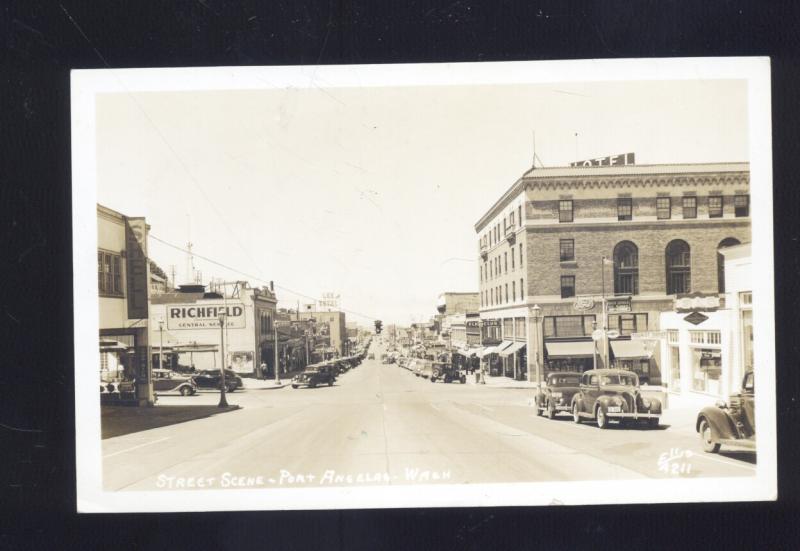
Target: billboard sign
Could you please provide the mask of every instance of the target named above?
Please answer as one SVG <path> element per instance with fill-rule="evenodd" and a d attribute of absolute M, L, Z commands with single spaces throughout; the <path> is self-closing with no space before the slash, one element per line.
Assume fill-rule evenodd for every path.
<path fill-rule="evenodd" d="M 233 329 L 246 328 L 244 304 L 239 302 L 204 302 L 200 304 L 169 304 L 165 305 L 167 328 L 172 330 L 219 329 L 220 325 L 219 320 L 219 315 L 225 315 L 227 327 Z"/>
<path fill-rule="evenodd" d="M 621 154 L 573 162 L 570 163 L 570 167 L 586 167 L 609 166 L 616 166 L 635 165 L 635 153 L 630 153 Z"/>

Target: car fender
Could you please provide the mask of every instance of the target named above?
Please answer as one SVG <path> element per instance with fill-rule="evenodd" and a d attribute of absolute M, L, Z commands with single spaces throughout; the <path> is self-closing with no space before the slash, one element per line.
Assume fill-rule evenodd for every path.
<path fill-rule="evenodd" d="M 698 415 L 696 423 L 696 431 L 699 432 L 701 421 L 705 418 L 711 427 L 713 435 L 715 439 L 725 439 L 738 438 L 737 432 L 730 416 L 727 412 L 717 407 L 705 407 Z"/>
<path fill-rule="evenodd" d="M 662 414 L 662 404 L 660 400 L 655 398 L 649 398 L 650 404 L 649 413 L 658 414 Z"/>
<path fill-rule="evenodd" d="M 582 396 L 580 393 L 576 393 L 573 397 L 571 403 L 571 409 L 575 409 L 576 404 L 579 412 L 584 412 L 584 409 Z"/>

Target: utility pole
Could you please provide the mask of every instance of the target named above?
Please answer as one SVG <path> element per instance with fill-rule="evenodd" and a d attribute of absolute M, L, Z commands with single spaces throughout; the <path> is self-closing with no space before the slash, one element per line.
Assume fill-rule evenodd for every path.
<path fill-rule="evenodd" d="M 163 319 L 159 318 L 159 331 L 160 335 L 159 358 L 159 369 L 163 369 L 163 323 L 164 323 Z"/>
<path fill-rule="evenodd" d="M 277 323 L 274 327 L 274 360 L 275 380 L 275 384 L 278 385 L 281 383 L 279 375 L 279 367 L 278 342 L 278 338 Z"/>
<path fill-rule="evenodd" d="M 225 332 L 226 318 L 225 314 L 220 314 L 219 318 L 221 333 L 221 355 L 222 359 L 220 367 L 220 400 L 218 406 L 220 408 L 227 408 L 228 404 L 226 398 L 225 369 Z"/>

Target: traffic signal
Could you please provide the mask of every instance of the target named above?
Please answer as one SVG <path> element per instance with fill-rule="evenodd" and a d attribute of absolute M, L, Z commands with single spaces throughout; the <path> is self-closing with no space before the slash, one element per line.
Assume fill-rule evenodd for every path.
<path fill-rule="evenodd" d="M 380 320 L 375 320 L 374 325 L 375 323 L 375 330 L 376 334 L 380 334 L 382 330 L 382 321 Z"/>

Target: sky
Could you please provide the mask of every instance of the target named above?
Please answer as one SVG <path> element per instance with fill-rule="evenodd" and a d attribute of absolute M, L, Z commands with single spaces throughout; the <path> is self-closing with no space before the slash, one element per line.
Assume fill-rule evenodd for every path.
<path fill-rule="evenodd" d="M 96 106 L 98 202 L 129 216 L 145 216 L 151 227 L 150 257 L 169 274 L 174 264 L 178 283 L 187 281 L 186 254 L 161 242 L 183 247 L 191 240 L 194 252 L 232 269 L 194 258 L 206 284 L 211 277 L 251 281 L 254 286 L 274 281 L 280 306 L 292 308 L 330 292 L 338 294 L 348 319 L 370 327 L 374 319 L 403 324 L 430 319 L 442 291 L 478 291 L 478 247 L 474 224 L 531 165 L 534 131 L 537 158 L 546 166 L 563 166 L 576 160 L 635 151 L 637 164 L 748 161 L 746 81 L 682 80 L 678 81 L 503 85 L 331 88 L 116 93 L 100 94 Z"/>

